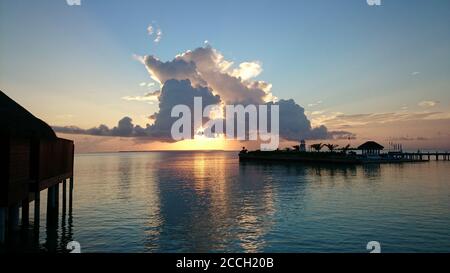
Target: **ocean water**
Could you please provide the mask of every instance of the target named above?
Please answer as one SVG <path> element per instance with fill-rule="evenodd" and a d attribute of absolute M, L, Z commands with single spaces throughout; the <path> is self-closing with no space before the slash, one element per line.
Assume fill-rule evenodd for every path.
<path fill-rule="evenodd" d="M 370 241 L 379 241 L 382 252 L 450 252 L 450 162 L 437 162 L 359 166 L 250 163 L 239 163 L 236 152 L 142 152 L 130 153 L 80 154 L 75 156 L 74 195 L 71 210 L 63 215 L 61 208 L 57 225 L 49 228 L 46 223 L 45 208 L 46 191 L 41 193 L 41 222 L 39 241 L 34 240 L 42 251 L 64 251 L 68 241 L 75 240 L 80 243 L 82 252 L 314 252 L 368 252 L 365 245 Z"/>

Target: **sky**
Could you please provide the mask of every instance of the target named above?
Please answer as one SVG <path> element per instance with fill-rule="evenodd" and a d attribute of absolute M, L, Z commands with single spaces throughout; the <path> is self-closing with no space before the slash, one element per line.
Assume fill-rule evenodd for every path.
<path fill-rule="evenodd" d="M 411 149 L 450 149 L 450 1 L 381 0 L 382 6 L 369 6 L 365 0 L 317 1 L 157 1 L 81 0 L 81 6 L 69 6 L 65 0 L 0 0 L 0 89 L 34 114 L 53 126 L 74 126 L 87 129 L 104 124 L 111 128 L 125 117 L 130 117 L 135 125 L 146 126 L 151 115 L 160 110 L 158 100 L 142 100 L 145 94 L 162 90 L 163 84 L 149 74 L 157 68 L 142 62 L 142 57 L 152 56 L 163 64 L 171 65 L 177 55 L 200 48 L 209 48 L 237 68 L 243 63 L 249 66 L 237 73 L 242 77 L 246 71 L 253 82 L 264 81 L 272 86 L 270 93 L 278 99 L 292 99 L 303 108 L 313 127 L 324 126 L 330 131 L 345 131 L 354 134 L 353 145 L 372 138 L 383 143 L 396 141 Z M 240 147 L 239 142 L 231 145 L 205 141 L 201 143 L 167 143 L 158 139 L 120 136 L 93 136 L 60 131 L 60 136 L 75 139 L 79 152 L 108 151 L 112 150 L 230 148 Z M 340 144 L 343 139 L 334 139 Z"/>

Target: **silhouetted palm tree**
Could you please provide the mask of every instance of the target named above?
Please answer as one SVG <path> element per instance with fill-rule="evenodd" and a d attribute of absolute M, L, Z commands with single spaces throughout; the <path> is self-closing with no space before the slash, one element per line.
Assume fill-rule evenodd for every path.
<path fill-rule="evenodd" d="M 350 148 L 351 147 L 350 144 L 347 144 L 346 146 L 341 149 L 343 153 L 347 153 L 347 152 Z"/>
<path fill-rule="evenodd" d="M 320 143 L 316 144 L 312 144 L 310 147 L 314 150 L 318 152 L 321 152 L 319 151 L 323 148 L 324 144 Z"/>
<path fill-rule="evenodd" d="M 340 145 L 330 144 L 326 144 L 323 146 L 325 146 L 330 150 L 328 151 L 332 152 Z"/>

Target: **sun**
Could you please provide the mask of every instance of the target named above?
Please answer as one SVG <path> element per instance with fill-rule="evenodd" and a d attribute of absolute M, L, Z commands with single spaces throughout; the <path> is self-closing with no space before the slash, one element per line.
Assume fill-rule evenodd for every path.
<path fill-rule="evenodd" d="M 172 148 L 176 150 L 226 150 L 227 146 L 228 146 L 225 137 L 221 136 L 220 136 L 213 138 L 209 138 L 203 135 L 196 135 L 194 139 L 189 139 L 180 141 L 176 143 L 172 144 Z"/>

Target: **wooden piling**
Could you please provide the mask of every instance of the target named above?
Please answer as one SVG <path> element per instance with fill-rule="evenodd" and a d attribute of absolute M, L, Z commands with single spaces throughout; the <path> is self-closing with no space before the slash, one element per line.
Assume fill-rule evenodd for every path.
<path fill-rule="evenodd" d="M 8 209 L 8 224 L 10 229 L 13 230 L 18 230 L 19 226 L 19 211 L 20 207 L 19 204 L 17 204 L 10 206 Z"/>
<path fill-rule="evenodd" d="M 66 183 L 66 179 L 64 179 L 62 183 L 63 183 L 62 196 L 62 212 L 64 216 L 66 212 L 66 202 L 67 204 L 66 199 L 67 199 L 66 194 L 66 190 L 67 186 Z"/>
<path fill-rule="evenodd" d="M 73 177 L 70 177 L 70 191 L 73 191 L 73 184 L 74 182 Z"/>
<path fill-rule="evenodd" d="M 47 189 L 47 211 L 48 211 L 55 208 L 56 207 L 55 192 L 55 188 L 56 187 L 52 186 Z"/>
<path fill-rule="evenodd" d="M 69 187 L 69 206 L 70 210 L 72 208 L 73 198 L 73 193 L 74 181 L 73 177 L 70 177 L 69 184 L 70 182 Z"/>
<path fill-rule="evenodd" d="M 46 217 L 47 221 L 47 229 L 52 228 L 56 226 L 58 222 L 58 203 L 57 198 L 58 200 L 57 190 L 57 186 L 56 184 L 48 188 L 47 201 L 47 213 Z"/>
<path fill-rule="evenodd" d="M 22 201 L 22 227 L 28 227 L 29 225 L 29 199 L 27 198 Z"/>
<path fill-rule="evenodd" d="M 34 205 L 34 227 L 35 229 L 39 229 L 40 225 L 40 191 L 36 191 L 34 194 L 35 198 Z"/>
<path fill-rule="evenodd" d="M 55 190 L 55 208 L 58 212 L 59 208 L 59 183 L 55 185 L 54 184 Z"/>
<path fill-rule="evenodd" d="M 0 208 L 0 244 L 4 244 L 6 239 L 6 224 L 7 212 L 7 208 Z"/>

